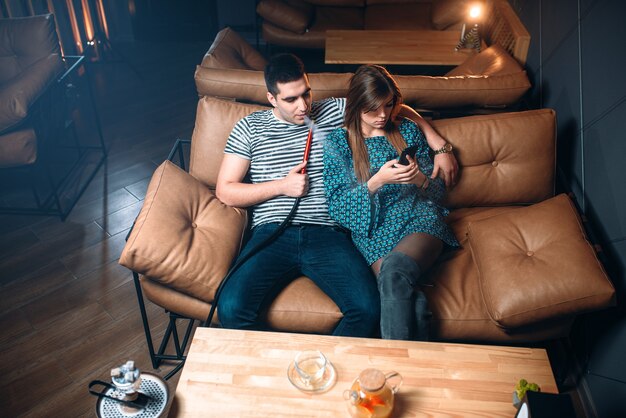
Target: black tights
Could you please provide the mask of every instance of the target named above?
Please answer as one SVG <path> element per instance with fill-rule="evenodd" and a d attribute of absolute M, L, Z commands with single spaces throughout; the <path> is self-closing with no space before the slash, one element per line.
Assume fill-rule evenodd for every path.
<path fill-rule="evenodd" d="M 410 257 L 417 262 L 422 272 L 428 270 L 443 251 L 443 242 L 438 238 L 428 234 L 422 233 L 414 233 L 403 238 L 392 251 L 400 252 Z M 371 265 L 372 269 L 377 276 L 382 262 L 382 258 Z"/>

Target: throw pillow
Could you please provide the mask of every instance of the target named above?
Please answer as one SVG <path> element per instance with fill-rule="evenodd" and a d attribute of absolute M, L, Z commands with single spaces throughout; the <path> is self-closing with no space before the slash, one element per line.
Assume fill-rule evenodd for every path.
<path fill-rule="evenodd" d="M 121 255 L 119 263 L 164 285 L 201 300 L 211 303 L 216 290 L 229 268 L 233 259 L 238 253 L 247 219 L 245 210 L 230 207 L 220 202 L 207 187 L 171 162 L 167 161 L 157 168 L 149 185 L 144 203 Z"/>
<path fill-rule="evenodd" d="M 562 194 L 540 203 L 468 224 L 468 236 L 473 260 L 478 270 L 482 295 L 490 317 L 502 328 L 514 328 L 553 318 L 566 316 L 607 306 L 614 299 L 614 289 L 585 234 L 573 203 L 566 195 Z"/>

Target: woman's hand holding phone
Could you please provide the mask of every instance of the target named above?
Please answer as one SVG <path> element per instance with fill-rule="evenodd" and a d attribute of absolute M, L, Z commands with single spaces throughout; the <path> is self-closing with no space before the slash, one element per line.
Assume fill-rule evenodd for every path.
<path fill-rule="evenodd" d="M 404 165 L 408 165 L 410 161 L 409 162 L 409 157 L 411 160 L 415 160 L 415 156 L 417 152 L 418 147 L 417 145 L 413 145 L 406 148 L 402 151 L 399 157 L 398 162 L 399 164 Z"/>
<path fill-rule="evenodd" d="M 415 184 L 415 179 L 419 172 L 419 168 L 414 160 L 409 157 L 409 165 L 399 165 L 398 160 L 394 159 L 387 162 L 369 179 L 367 183 L 369 190 L 372 194 L 386 184 Z"/>

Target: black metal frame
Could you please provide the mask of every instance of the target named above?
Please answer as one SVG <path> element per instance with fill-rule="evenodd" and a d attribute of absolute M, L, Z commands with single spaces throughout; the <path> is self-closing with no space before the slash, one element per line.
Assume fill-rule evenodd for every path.
<path fill-rule="evenodd" d="M 155 351 L 144 300 L 138 273 L 132 270 L 132 272 L 145 335 L 153 368 L 157 369 L 163 361 L 179 362 L 164 378 L 168 380 L 178 372 L 184 365 L 186 358 L 185 352 L 196 320 L 165 309 L 165 313 L 169 315 L 169 322 L 163 337 L 160 341 L 158 350 Z M 186 168 L 183 146 L 191 144 L 191 140 L 177 139 L 166 160 L 173 161 L 177 156 L 179 165 L 184 171 Z M 189 320 L 181 343 L 180 338 L 176 324 L 176 320 Z M 173 340 L 175 354 L 169 354 L 165 352 L 171 340 Z"/>
<path fill-rule="evenodd" d="M 179 363 L 165 376 L 165 380 L 168 380 L 178 372 L 184 365 L 186 358 L 185 351 L 189 341 L 195 320 L 170 311 L 165 311 L 169 316 L 169 322 L 163 337 L 156 352 L 155 351 L 146 311 L 138 273 L 134 271 L 132 273 L 143 323 L 144 331 L 153 368 L 157 369 L 163 361 L 178 361 Z M 187 320 L 189 321 L 181 344 L 176 323 L 177 319 Z M 174 343 L 175 354 L 168 354 L 165 352 L 170 341 L 172 338 Z"/>
<path fill-rule="evenodd" d="M 92 89 L 89 71 L 87 70 L 85 56 L 78 56 L 64 56 L 63 60 L 67 63 L 67 68 L 36 102 L 33 106 L 32 117 L 28 119 L 35 125 L 37 141 L 41 148 L 36 162 L 29 166 L 6 168 L 1 170 L 23 171 L 27 173 L 36 206 L 0 206 L 0 213 L 53 216 L 58 216 L 64 221 L 106 160 L 107 154 L 100 121 Z M 75 76 L 80 77 L 79 69 L 83 68 L 87 90 L 97 130 L 99 145 L 81 145 L 77 135 L 74 121 L 62 115 L 63 123 L 52 128 L 50 133 L 44 131 L 49 130 L 45 125 L 52 121 L 38 120 L 32 120 L 38 118 L 44 118 L 42 108 L 46 106 L 55 107 L 59 103 L 44 103 L 67 93 L 73 87 L 72 80 Z M 45 161 L 52 141 L 71 127 L 75 145 L 70 147 L 78 150 L 79 156 L 63 177 L 55 183 L 49 164 Z M 92 171 L 86 178 L 83 185 L 74 195 L 65 207 L 61 202 L 61 194 L 69 185 L 72 173 L 80 167 L 89 150 L 99 151 L 101 154 Z M 50 191 L 42 200 L 33 181 L 45 176 Z M 59 110 L 54 109 L 50 112 Z"/>

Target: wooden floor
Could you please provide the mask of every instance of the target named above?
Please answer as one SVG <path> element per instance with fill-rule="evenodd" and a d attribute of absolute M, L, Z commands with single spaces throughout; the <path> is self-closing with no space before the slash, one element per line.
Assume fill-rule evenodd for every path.
<path fill-rule="evenodd" d="M 68 417 L 95 416 L 96 398 L 88 394 L 87 385 L 93 378 L 108 381 L 111 368 L 132 358 L 141 369 L 152 372 L 131 274 L 117 262 L 125 241 L 125 237 L 142 204 L 148 182 L 153 171 L 165 158 L 176 137 L 190 138 L 194 123 L 197 98 L 193 78 L 195 68 L 210 45 L 206 43 L 164 44 L 134 44 L 116 45 L 114 59 L 89 65 L 108 152 L 108 159 L 64 223 L 55 217 L 0 215 L 0 397 L 0 417 Z M 147 304 L 156 338 L 163 334 L 167 318 L 157 306 Z M 173 366 L 166 365 L 155 372 L 162 376 Z M 175 389 L 176 377 L 169 381 L 170 390 Z"/>

